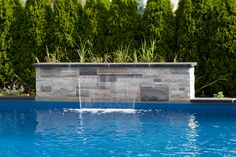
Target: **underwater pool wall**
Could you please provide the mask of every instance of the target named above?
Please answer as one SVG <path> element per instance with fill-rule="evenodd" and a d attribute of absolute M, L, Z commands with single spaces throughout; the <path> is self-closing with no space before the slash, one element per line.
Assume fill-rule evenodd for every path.
<path fill-rule="evenodd" d="M 178 101 L 189 101 L 195 97 L 194 82 L 195 82 L 194 71 L 194 67 L 197 63 L 121 63 L 38 63 L 33 65 L 36 70 L 36 100 L 47 100 L 56 101 L 54 100 L 67 101 L 94 102 L 148 102 L 169 101 L 173 102 Z"/>

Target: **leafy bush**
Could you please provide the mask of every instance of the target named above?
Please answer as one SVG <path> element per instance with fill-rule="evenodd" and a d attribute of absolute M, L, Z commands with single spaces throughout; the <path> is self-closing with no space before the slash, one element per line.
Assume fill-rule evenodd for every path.
<path fill-rule="evenodd" d="M 81 38 L 82 42 L 87 41 L 89 41 L 93 46 L 92 48 L 91 46 L 91 51 L 97 55 L 97 54 L 102 53 L 105 51 L 106 47 L 105 42 L 108 29 L 107 24 L 107 20 L 109 15 L 108 12 L 110 4 L 109 0 L 87 0 L 85 5 L 84 7 L 84 11 L 83 13 L 81 22 L 82 26 L 82 31 Z"/>
<path fill-rule="evenodd" d="M 196 61 L 197 55 L 197 48 L 195 34 L 195 29 L 196 29 L 195 25 L 195 21 L 192 15 L 194 11 L 192 0 L 180 0 L 178 9 L 176 11 L 176 32 L 177 48 L 177 52 L 178 56 L 177 56 L 179 61 Z"/>
<path fill-rule="evenodd" d="M 14 85 L 6 87 L 5 87 L 2 89 L 0 89 L 0 96 L 18 96 L 23 95 L 23 94 L 25 90 L 23 85 L 21 85 L 19 86 L 14 84 Z"/>
<path fill-rule="evenodd" d="M 0 86 L 2 86 L 11 82 L 13 78 L 13 68 L 11 60 L 10 61 L 11 56 L 8 50 L 12 47 L 12 38 L 10 35 L 10 30 L 12 23 L 15 20 L 14 15 L 14 11 L 13 9 L 14 5 L 14 1 L 12 0 L 1 0 L 0 3 Z"/>
<path fill-rule="evenodd" d="M 175 24 L 174 15 L 172 11 L 172 8 L 170 0 L 148 0 L 147 3 L 146 9 L 145 9 L 143 17 L 144 22 L 143 28 L 144 26 L 144 33 L 145 39 L 149 42 L 156 41 L 156 53 L 164 57 L 165 60 L 170 60 L 174 55 L 175 38 L 174 40 L 175 34 Z"/>
<path fill-rule="evenodd" d="M 208 5 L 208 13 L 200 19 L 204 23 L 204 18 L 206 21 L 202 26 L 202 35 L 198 36 L 199 40 L 198 45 L 198 59 L 197 76 L 196 82 L 197 84 L 197 88 L 206 87 L 201 89 L 203 90 L 205 95 L 212 95 L 216 91 L 223 91 L 226 95 L 230 96 L 234 96 L 236 93 L 235 88 L 236 90 L 236 68 L 236 38 L 235 34 L 236 30 L 236 1 L 227 1 L 215 0 L 212 5 L 209 1 Z"/>
<path fill-rule="evenodd" d="M 106 41 L 107 48 L 112 52 L 116 51 L 121 45 L 124 47 L 130 47 L 128 48 L 133 49 L 137 46 L 137 42 L 136 38 L 138 31 L 141 14 L 138 14 L 137 8 L 137 4 L 135 0 L 112 0 L 109 12 L 108 25 L 108 31 Z"/>
<path fill-rule="evenodd" d="M 57 0 L 53 8 L 49 0 L 27 0 L 25 7 L 23 7 L 19 0 L 0 0 L 0 87 L 5 87 L 15 81 L 25 85 L 25 89 L 33 91 L 35 87 L 35 73 L 32 65 L 37 57 L 39 62 L 46 61 L 52 62 L 65 61 L 96 62 L 153 62 L 172 61 L 174 57 L 176 61 L 195 61 L 199 63 L 196 69 L 196 95 L 212 96 L 215 91 L 221 91 L 228 96 L 236 96 L 236 34 L 236 0 L 206 0 L 202 1 L 192 0 L 180 0 L 178 8 L 174 16 L 171 5 L 170 0 L 148 0 L 145 10 L 142 4 L 138 9 L 136 0 L 112 0 L 111 4 L 108 0 L 88 0 L 83 8 L 78 0 Z M 138 0 L 139 5 L 144 2 L 142 0 Z"/>
<path fill-rule="evenodd" d="M 215 99 L 216 98 L 224 98 L 224 96 L 223 92 L 218 92 L 218 93 L 213 95 Z"/>
<path fill-rule="evenodd" d="M 44 57 L 46 53 L 46 47 L 48 43 L 49 45 L 50 39 L 49 41 L 50 29 L 52 15 L 52 11 L 51 4 L 50 0 L 39 0 L 41 1 L 35 0 L 27 0 L 25 8 L 26 16 L 25 23 L 27 40 L 29 45 L 28 52 L 26 52 L 34 55 L 38 57 L 40 61 L 43 61 Z"/>
<path fill-rule="evenodd" d="M 82 30 L 81 22 L 82 10 L 82 6 L 79 1 L 75 0 L 57 0 L 54 6 L 52 29 L 53 31 L 51 35 L 52 39 L 52 45 L 50 45 L 49 50 L 56 51 L 61 51 L 59 52 L 66 54 L 63 56 L 67 56 L 71 61 L 78 61 L 79 59 L 75 50 L 78 48 L 80 33 L 81 35 L 81 28 Z M 66 60 L 66 58 L 63 59 Z"/>

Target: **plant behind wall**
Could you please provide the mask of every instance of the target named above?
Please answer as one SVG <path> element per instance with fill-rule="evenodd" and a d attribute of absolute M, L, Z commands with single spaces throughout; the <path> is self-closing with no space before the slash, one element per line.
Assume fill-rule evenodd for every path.
<path fill-rule="evenodd" d="M 25 6 L 22 6 L 19 0 L 2 0 L 0 3 L 0 47 L 0 88 L 6 87 L 14 83 L 15 81 L 25 85 L 26 90 L 34 90 L 34 73 L 32 65 L 37 57 L 40 62 L 49 61 L 56 61 L 99 62 L 147 62 L 170 61 L 197 61 L 198 65 L 196 71 L 196 85 L 197 95 L 211 96 L 218 91 L 223 91 L 226 96 L 236 96 L 236 58 L 235 34 L 236 30 L 236 0 L 224 0 L 207 0 L 203 1 L 189 0 L 180 0 L 178 8 L 174 15 L 172 11 L 170 0 L 149 0 L 143 14 L 140 14 L 135 0 L 114 0 L 111 2 L 108 0 L 89 0 L 88 3 L 82 5 L 78 0 L 58 0 L 52 5 L 49 0 L 27 0 Z"/>

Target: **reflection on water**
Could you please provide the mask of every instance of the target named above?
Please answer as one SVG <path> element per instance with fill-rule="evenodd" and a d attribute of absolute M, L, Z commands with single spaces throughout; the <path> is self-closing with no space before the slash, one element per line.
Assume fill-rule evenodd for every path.
<path fill-rule="evenodd" d="M 6 138 L 4 137 L 5 135 L 10 136 L 24 136 L 34 134 L 36 127 L 38 123 L 36 120 L 36 118 L 37 114 L 34 112 L 24 113 L 12 112 L 8 113 L 10 112 L 1 113 L 0 111 L 0 137 L 2 138 Z"/>
<path fill-rule="evenodd" d="M 1 140 L 0 147 L 0 156 L 77 156 L 135 156 L 224 156 L 236 156 L 236 135 L 235 131 L 236 127 L 236 121 L 235 117 L 206 117 L 198 114 L 166 112 L 159 110 L 89 110 L 85 109 L 81 110 L 67 109 L 65 110 L 42 110 L 34 112 L 6 112 L 0 113 L 0 136 Z"/>
<path fill-rule="evenodd" d="M 199 151 L 197 143 L 198 131 L 198 123 L 195 116 L 194 115 L 190 115 L 189 117 L 188 124 L 189 129 L 188 130 L 187 134 L 186 134 L 188 142 L 187 143 L 187 147 L 192 154 L 190 155 L 195 156 L 196 156 L 200 154 Z"/>

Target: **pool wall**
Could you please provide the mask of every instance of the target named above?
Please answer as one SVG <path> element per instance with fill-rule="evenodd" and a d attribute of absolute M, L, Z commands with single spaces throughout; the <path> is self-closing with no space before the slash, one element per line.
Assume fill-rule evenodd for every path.
<path fill-rule="evenodd" d="M 168 112 L 174 112 L 191 113 L 193 114 L 197 112 L 197 113 L 201 113 L 207 115 L 225 115 L 229 116 L 231 115 L 235 115 L 236 111 L 236 103 L 201 103 L 179 102 L 168 102 L 148 103 L 138 102 L 134 104 L 134 109 L 148 110 L 151 109 L 163 111 Z M 58 101 L 45 101 L 23 100 L 0 100 L 0 111 L 3 112 L 13 112 L 11 111 L 18 112 L 38 111 L 43 110 L 54 110 L 75 109 L 80 109 L 81 106 L 79 102 L 71 101 L 72 102 Z M 98 109 L 110 109 L 114 107 L 115 106 L 119 108 L 117 109 L 127 109 L 127 105 L 129 105 L 129 103 L 123 102 L 112 102 L 114 103 L 106 102 L 91 102 L 91 105 Z"/>
<path fill-rule="evenodd" d="M 38 63 L 34 65 L 36 72 L 36 100 L 63 101 L 97 102 L 148 102 L 169 101 L 173 102 L 180 101 L 188 101 L 194 98 L 194 92 L 195 94 L 194 85 L 195 80 L 194 77 L 194 67 L 197 63 L 136 63 L 138 64 L 130 63 L 53 63 Z"/>

